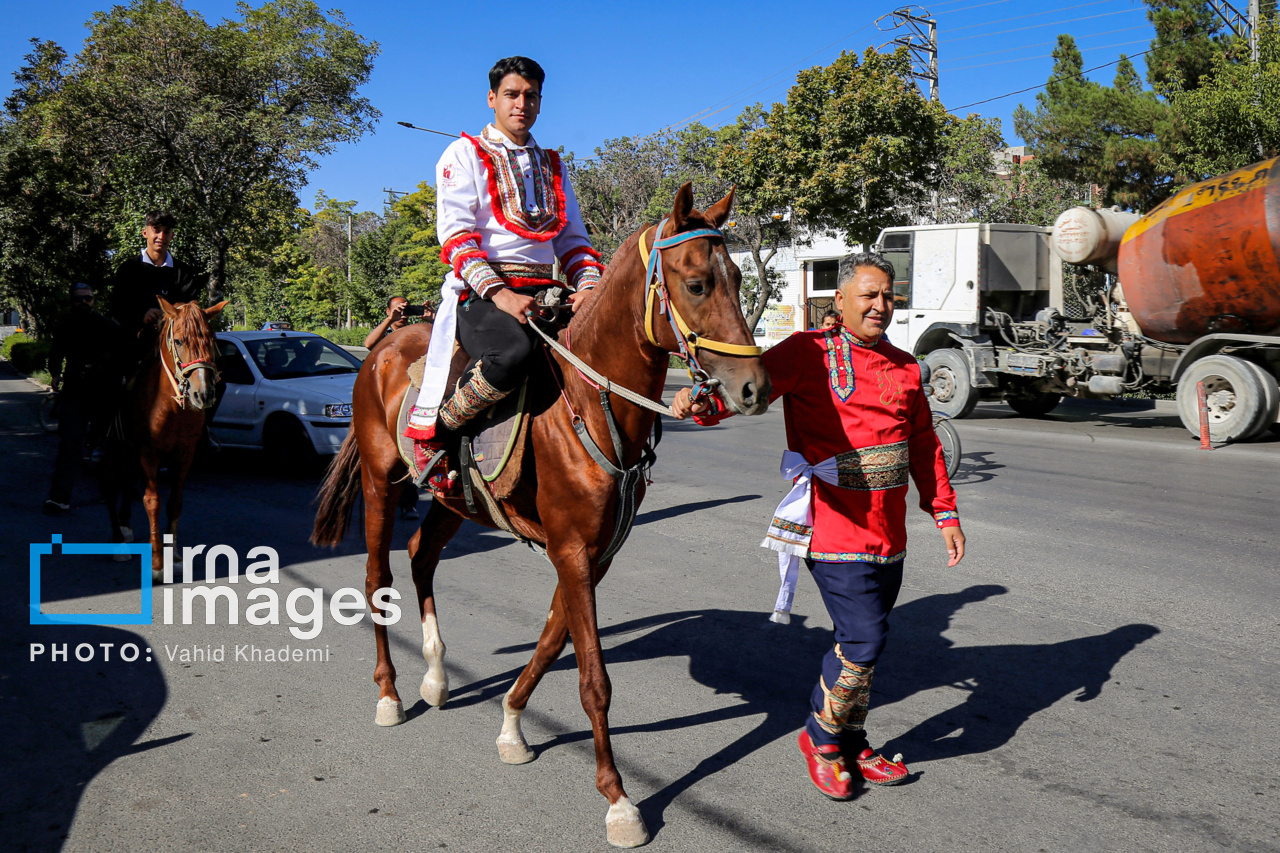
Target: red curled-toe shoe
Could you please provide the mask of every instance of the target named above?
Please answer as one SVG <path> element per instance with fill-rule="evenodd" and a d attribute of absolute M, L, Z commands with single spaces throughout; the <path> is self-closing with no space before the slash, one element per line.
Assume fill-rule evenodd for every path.
<path fill-rule="evenodd" d="M 893 761 L 889 761 L 868 747 L 858 757 L 856 763 L 864 779 L 870 784 L 882 786 L 896 785 L 903 781 L 908 775 L 908 770 L 902 760 L 901 754 L 895 755 Z"/>
<path fill-rule="evenodd" d="M 807 731 L 803 728 L 798 739 L 799 748 L 805 757 L 809 776 L 821 793 L 834 800 L 847 800 L 853 797 L 852 779 L 837 745 L 818 746 L 813 743 Z"/>

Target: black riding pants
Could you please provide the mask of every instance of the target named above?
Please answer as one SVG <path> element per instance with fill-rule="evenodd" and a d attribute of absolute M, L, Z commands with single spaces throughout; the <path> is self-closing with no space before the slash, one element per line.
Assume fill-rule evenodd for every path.
<path fill-rule="evenodd" d="M 459 343 L 472 359 L 480 360 L 482 377 L 498 391 L 510 391 L 515 389 L 527 373 L 527 361 L 534 348 L 529 332 L 524 325 L 489 301 L 473 295 L 458 311 L 457 330 Z"/>

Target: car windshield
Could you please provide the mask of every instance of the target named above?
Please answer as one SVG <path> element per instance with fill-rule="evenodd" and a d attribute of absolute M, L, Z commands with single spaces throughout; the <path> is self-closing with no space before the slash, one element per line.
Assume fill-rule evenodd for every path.
<path fill-rule="evenodd" d="M 360 361 L 339 347 L 320 337 L 270 338 L 243 342 L 265 378 L 270 379 L 286 379 L 303 377 L 355 373 L 360 369 Z"/>

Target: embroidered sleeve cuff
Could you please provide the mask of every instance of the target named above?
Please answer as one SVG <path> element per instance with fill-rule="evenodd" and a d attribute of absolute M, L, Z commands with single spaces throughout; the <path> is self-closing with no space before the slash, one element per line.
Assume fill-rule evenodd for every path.
<path fill-rule="evenodd" d="M 480 250 L 480 234 L 473 232 L 461 232 L 449 238 L 442 247 L 440 257 L 442 262 L 452 267 L 457 275 L 461 275 L 459 268 L 465 256 L 473 255 L 477 253 L 487 258 L 486 254 Z"/>
<path fill-rule="evenodd" d="M 566 274 L 571 287 L 576 291 L 587 290 L 593 288 L 599 284 L 603 271 L 603 266 L 593 261 L 582 261 Z"/>
<path fill-rule="evenodd" d="M 937 528 L 952 527 L 956 527 L 960 526 L 960 522 L 958 512 L 954 511 L 940 511 L 934 513 L 935 520 Z"/>
<path fill-rule="evenodd" d="M 473 290 L 482 298 L 490 298 L 505 285 L 502 278 L 492 269 L 483 253 L 478 252 L 460 263 L 456 274 Z"/>

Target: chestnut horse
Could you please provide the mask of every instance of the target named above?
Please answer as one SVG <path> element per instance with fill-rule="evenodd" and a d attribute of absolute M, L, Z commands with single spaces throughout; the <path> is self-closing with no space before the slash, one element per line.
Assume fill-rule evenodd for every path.
<path fill-rule="evenodd" d="M 600 560 L 614 533 L 618 486 L 587 452 L 572 426 L 576 413 L 611 462 L 624 468 L 638 464 L 657 415 L 615 396 L 613 401 L 624 457 L 615 458 L 599 394 L 565 359 L 555 356 L 562 389 L 544 363 L 542 388 L 530 384 L 532 422 L 529 432 L 534 462 L 527 462 L 523 480 L 501 505 L 516 532 L 545 546 L 559 581 L 534 656 L 503 699 L 504 720 L 497 743 L 502 762 L 524 764 L 535 758 L 521 731 L 520 719 L 533 690 L 572 636 L 579 667 L 581 702 L 592 724 L 597 762 L 597 788 L 610 804 L 606 818 L 607 839 L 616 846 L 639 846 L 650 838 L 639 811 L 627 798 L 613 758 L 607 718 L 611 692 L 598 635 L 595 589 L 612 562 Z M 407 368 L 427 350 L 430 328 L 418 324 L 387 338 L 367 357 L 354 386 L 352 427 L 323 484 L 312 542 L 334 546 L 343 539 L 356 499 L 363 488 L 368 555 L 366 589 L 376 616 L 383 613 L 372 601 L 375 591 L 392 585 L 389 554 L 399 492 L 406 486 L 406 469 L 398 456 L 395 431 L 400 404 L 408 386 Z M 674 209 L 661 234 L 649 233 L 649 243 L 700 229 L 710 229 L 659 254 L 670 301 L 697 338 L 751 355 L 737 356 L 701 351 L 703 368 L 721 383 L 721 395 L 736 412 L 760 415 L 768 406 L 769 382 L 739 305 L 740 274 L 716 229 L 728 218 L 733 192 L 703 213 L 694 209 L 690 184 L 676 195 Z M 570 340 L 573 353 L 614 382 L 657 400 L 662 394 L 670 353 L 681 347 L 665 318 L 654 318 L 652 340 L 645 327 L 648 280 L 637 233 L 620 248 L 591 301 L 560 338 Z M 420 692 L 429 705 L 443 706 L 449 694 L 432 582 L 443 546 L 457 533 L 464 517 L 495 528 L 482 504 L 470 515 L 461 497 L 436 497 L 408 548 L 423 627 L 423 653 L 429 665 Z M 392 726 L 406 720 L 389 651 L 386 626 L 375 621 L 377 661 L 373 678 L 381 690 L 375 722 Z"/>
<path fill-rule="evenodd" d="M 175 536 L 181 511 L 183 486 L 205 424 L 205 411 L 216 403 L 216 342 L 208 321 L 224 309 L 226 301 L 202 310 L 195 302 L 172 305 L 160 297 L 159 302 L 163 311 L 158 338 L 158 357 L 143 363 L 122 408 L 123 446 L 115 448 L 112 469 L 103 479 L 104 498 L 107 504 L 114 541 L 127 541 L 132 535 L 129 525 L 132 483 L 139 466 L 145 483 L 143 502 L 149 519 L 153 579 L 159 582 L 163 578 L 158 477 L 162 463 L 169 466 L 170 494 L 166 509 L 168 524 L 164 532 Z"/>

